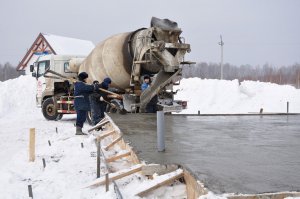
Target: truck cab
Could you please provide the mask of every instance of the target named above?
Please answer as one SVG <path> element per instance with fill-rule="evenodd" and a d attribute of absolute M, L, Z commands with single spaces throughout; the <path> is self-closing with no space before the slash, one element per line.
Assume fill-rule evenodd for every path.
<path fill-rule="evenodd" d="M 30 68 L 31 73 L 32 71 L 32 76 L 36 78 L 37 82 L 36 102 L 37 106 L 42 108 L 43 115 L 46 119 L 53 120 L 60 119 L 63 113 L 75 113 L 74 109 L 71 107 L 69 107 L 69 111 L 67 112 L 60 110 L 60 106 L 61 98 L 72 99 L 73 95 L 71 87 L 72 87 L 72 82 L 65 81 L 47 74 L 46 71 L 49 70 L 54 71 L 65 76 L 69 78 L 77 78 L 77 72 L 71 72 L 69 62 L 73 59 L 80 59 L 82 60 L 86 57 L 82 56 L 62 55 L 54 55 L 52 54 L 39 57 L 39 58 Z M 71 106 L 71 102 L 68 102 L 70 106 Z"/>

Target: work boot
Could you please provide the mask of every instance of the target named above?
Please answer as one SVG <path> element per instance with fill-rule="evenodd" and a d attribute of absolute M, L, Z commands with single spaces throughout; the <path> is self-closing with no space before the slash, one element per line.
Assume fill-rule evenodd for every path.
<path fill-rule="evenodd" d="M 86 134 L 82 132 L 82 128 L 77 126 L 76 127 L 76 134 L 74 135 L 86 135 Z"/>
<path fill-rule="evenodd" d="M 101 127 L 97 127 L 99 128 L 95 129 L 95 131 L 103 131 L 103 128 Z"/>

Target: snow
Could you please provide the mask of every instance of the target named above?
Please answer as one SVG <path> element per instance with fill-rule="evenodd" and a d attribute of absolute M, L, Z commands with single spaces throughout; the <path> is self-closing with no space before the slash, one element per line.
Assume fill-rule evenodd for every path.
<path fill-rule="evenodd" d="M 28 198 L 28 185 L 32 185 L 34 198 L 90 198 L 116 198 L 111 184 L 109 192 L 105 192 L 105 187 L 101 186 L 93 189 L 89 188 L 83 188 L 83 186 L 92 182 L 96 179 L 96 149 L 93 136 L 86 137 L 80 136 L 74 136 L 75 132 L 74 124 L 75 120 L 75 115 L 64 116 L 61 121 L 48 121 L 43 118 L 40 108 L 36 108 L 35 98 L 36 88 L 36 80 L 30 76 L 22 76 L 16 79 L 0 82 L 0 89 L 2 93 L 0 97 L 0 157 L 1 161 L 0 168 L 0 185 L 1 189 L 0 198 L 9 198 L 13 199 Z M 194 78 L 183 80 L 177 97 L 189 100 L 189 108 L 184 112 L 189 113 L 197 113 L 197 109 L 204 113 L 224 113 L 257 111 L 262 107 L 269 112 L 283 112 L 285 108 L 285 101 L 290 101 L 291 112 L 300 112 L 299 97 L 299 91 L 290 86 L 280 86 L 273 84 L 254 82 L 242 82 L 240 86 L 237 81 L 202 80 Z M 147 179 L 142 175 L 138 173 L 116 181 L 124 198 L 139 198 L 133 195 L 139 190 L 143 190 L 155 182 Z M 160 188 L 150 194 L 145 198 L 183 198 L 185 193 L 185 184 L 176 183 L 172 186 Z M 29 162 L 28 152 L 29 128 L 35 128 L 36 134 L 36 157 L 35 162 Z M 116 170 L 128 168 L 128 163 L 120 160 L 110 165 Z M 105 152 L 106 157 L 124 152 L 115 147 L 113 151 Z M 207 194 L 200 199 L 223 198 L 227 196 L 218 196 L 211 193 Z M 168 176 L 154 176 L 154 180 L 160 180 Z M 43 168 L 43 159 L 45 159 L 47 167 Z M 102 174 L 105 169 L 103 163 L 101 169 Z M 86 123 L 83 130 L 90 128 Z M 104 140 L 103 147 L 110 141 Z M 84 147 L 80 147 L 82 142 Z M 47 142 L 50 141 L 51 147 Z M 108 137 L 104 139 L 112 139 Z"/>
<path fill-rule="evenodd" d="M 287 109 L 287 102 L 289 102 L 289 113 L 300 113 L 300 90 L 288 85 L 279 85 L 271 83 L 267 83 L 250 81 L 244 81 L 239 84 L 238 80 L 231 80 L 233 81 L 193 78 L 189 78 L 181 81 L 179 86 L 175 86 L 174 90 L 179 89 L 175 98 L 175 99 L 187 101 L 187 108 L 180 113 L 185 114 L 197 114 L 199 110 L 201 114 L 216 114 L 220 113 L 224 114 L 245 113 L 258 113 L 262 107 L 264 113 L 286 113 Z"/>
<path fill-rule="evenodd" d="M 214 193 L 210 192 L 206 193 L 208 194 L 199 197 L 198 199 L 226 199 L 226 197 L 227 199 L 226 194 L 222 195 L 215 195 Z"/>
<path fill-rule="evenodd" d="M 8 80 L 0 83 L 1 96 L 0 99 L 0 119 L 2 119 L 2 117 L 6 117 L 6 115 L 14 113 L 21 114 L 27 114 L 31 112 L 36 109 L 35 105 L 36 105 L 35 101 L 36 85 L 36 80 L 30 76 L 20 76 L 19 78 L 15 79 Z"/>
<path fill-rule="evenodd" d="M 72 38 L 54 35 L 52 34 L 47 34 L 43 33 L 43 35 L 50 45 L 53 48 L 57 55 L 82 55 L 86 56 L 94 49 L 95 45 L 90 41 Z"/>

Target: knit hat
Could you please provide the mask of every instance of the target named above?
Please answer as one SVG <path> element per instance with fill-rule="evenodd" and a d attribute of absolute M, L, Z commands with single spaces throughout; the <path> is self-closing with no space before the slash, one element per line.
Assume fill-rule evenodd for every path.
<path fill-rule="evenodd" d="M 81 82 L 82 81 L 87 78 L 88 78 L 88 74 L 86 72 L 82 72 L 78 74 L 78 78 Z"/>

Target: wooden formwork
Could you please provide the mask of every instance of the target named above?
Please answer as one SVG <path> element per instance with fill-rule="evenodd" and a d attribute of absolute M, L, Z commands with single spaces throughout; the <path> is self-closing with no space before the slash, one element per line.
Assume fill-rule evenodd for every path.
<path fill-rule="evenodd" d="M 108 164 L 115 161 L 125 157 L 128 162 L 131 162 L 132 166 L 129 168 L 110 174 L 109 181 L 113 181 L 138 172 L 151 179 L 153 174 L 155 173 L 159 175 L 169 174 L 176 173 L 170 177 L 170 178 L 159 181 L 139 192 L 134 195 L 142 197 L 150 193 L 152 191 L 160 187 L 165 186 L 172 184 L 175 180 L 179 180 L 184 183 L 185 183 L 186 187 L 187 199 L 196 199 L 203 195 L 205 195 L 208 193 L 208 189 L 197 178 L 189 169 L 183 166 L 175 164 L 169 165 L 149 164 L 151 165 L 142 164 L 135 152 L 133 148 L 127 143 L 126 143 L 122 137 L 122 133 L 115 123 L 112 121 L 110 117 L 106 115 L 106 117 L 101 124 L 109 131 L 102 134 L 97 135 L 95 139 L 99 140 L 103 139 L 109 136 L 111 137 L 112 142 L 103 148 L 108 150 L 116 145 L 124 152 L 111 157 L 106 157 L 106 161 Z M 287 197 L 300 197 L 300 192 L 279 192 L 277 193 L 252 194 L 234 194 L 225 196 L 229 199 L 283 199 Z M 104 177 L 97 179 L 86 186 L 86 187 L 95 186 L 101 185 L 105 183 Z M 179 169 L 183 171 L 179 173 L 175 172 Z M 89 132 L 90 132 L 96 129 L 94 126 Z"/>
<path fill-rule="evenodd" d="M 124 152 L 120 154 L 110 157 L 104 157 L 107 164 L 116 160 L 126 157 L 127 161 L 131 162 L 132 167 L 116 172 L 109 174 L 109 182 L 116 180 L 134 173 L 139 172 L 150 179 L 153 174 L 155 173 L 159 175 L 170 174 L 171 177 L 155 183 L 134 195 L 143 197 L 148 194 L 152 191 L 160 187 L 169 185 L 174 183 L 174 181 L 179 180 L 186 184 L 186 191 L 188 199 L 197 199 L 199 196 L 207 194 L 206 188 L 192 175 L 190 171 L 179 165 L 174 164 L 170 165 L 149 164 L 151 165 L 142 164 L 132 147 L 127 143 L 126 143 L 122 137 L 122 132 L 107 115 L 106 118 L 102 121 L 100 126 L 104 126 L 107 132 L 105 133 L 96 135 L 96 140 L 99 141 L 107 137 L 111 138 L 112 142 L 103 148 L 108 150 L 116 145 Z M 105 177 L 103 176 L 84 186 L 85 187 L 90 187 L 97 186 L 105 184 Z M 98 128 L 94 127 L 88 131 L 91 132 Z"/>

